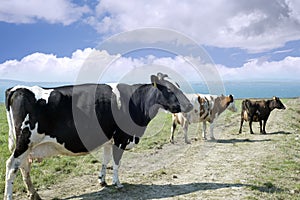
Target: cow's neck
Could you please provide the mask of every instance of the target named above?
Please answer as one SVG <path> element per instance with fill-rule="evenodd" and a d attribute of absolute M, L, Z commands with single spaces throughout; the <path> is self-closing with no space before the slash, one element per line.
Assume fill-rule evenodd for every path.
<path fill-rule="evenodd" d="M 216 113 L 220 114 L 225 111 L 228 106 L 229 105 L 227 99 L 226 101 L 226 97 L 222 98 L 223 97 L 218 97 L 215 99 L 214 106 L 214 111 L 215 115 Z"/>
<path fill-rule="evenodd" d="M 158 90 L 151 85 L 153 84 L 147 84 L 142 87 L 138 88 L 134 95 L 132 96 L 131 101 L 132 102 L 131 106 L 133 106 L 133 110 L 138 111 L 134 113 L 137 115 L 135 117 L 136 123 L 141 126 L 147 126 L 150 121 L 156 116 L 160 107 L 157 103 L 158 95 Z"/>
<path fill-rule="evenodd" d="M 269 100 L 267 101 L 266 102 L 267 106 L 270 110 L 271 111 L 275 109 L 275 107 L 273 101 L 274 100 Z"/>

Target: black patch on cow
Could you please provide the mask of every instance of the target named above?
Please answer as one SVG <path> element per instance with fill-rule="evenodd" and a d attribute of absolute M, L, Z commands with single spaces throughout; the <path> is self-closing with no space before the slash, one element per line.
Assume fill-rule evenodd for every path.
<path fill-rule="evenodd" d="M 30 144 L 30 139 L 31 133 L 28 127 L 24 128 L 21 132 L 22 133 L 18 135 L 16 139 L 17 143 L 16 141 L 16 148 L 14 152 L 14 157 L 16 158 L 23 154 L 28 148 L 29 142 Z"/>

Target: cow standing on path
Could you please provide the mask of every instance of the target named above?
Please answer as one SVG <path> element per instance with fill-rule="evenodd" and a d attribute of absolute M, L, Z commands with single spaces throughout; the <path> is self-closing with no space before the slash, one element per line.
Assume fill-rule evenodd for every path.
<path fill-rule="evenodd" d="M 104 144 L 104 160 L 99 178 L 102 185 L 106 185 L 105 178 L 105 173 L 106 167 L 112 156 L 113 160 L 113 184 L 118 187 L 122 187 L 118 177 L 118 170 L 123 152 L 139 142 L 139 138 L 143 135 L 148 123 L 155 117 L 160 107 L 173 113 L 182 112 L 187 112 L 192 109 L 192 105 L 182 92 L 177 87 L 167 80 L 159 72 L 159 76 L 151 75 L 151 84 L 138 84 L 134 85 L 120 84 L 113 88 L 105 84 L 89 84 L 51 88 L 17 86 L 6 91 L 6 107 L 9 126 L 9 148 L 12 153 L 6 163 L 6 181 L 4 197 L 5 200 L 11 200 L 13 195 L 13 183 L 19 168 L 31 199 L 40 199 L 40 197 L 34 188 L 30 176 L 30 170 L 31 160 L 36 158 L 39 159 L 60 154 L 76 156 L 86 154 Z"/>
<path fill-rule="evenodd" d="M 210 122 L 210 138 L 214 141 L 213 129 L 216 121 L 219 115 L 228 108 L 231 112 L 236 112 L 237 110 L 235 106 L 234 100 L 232 95 L 226 96 L 221 95 L 221 96 L 214 95 L 192 94 L 185 94 L 193 105 L 193 110 L 187 113 L 178 113 L 172 114 L 172 123 L 170 141 L 172 144 L 174 141 L 174 134 L 177 124 L 179 124 L 183 127 L 185 139 L 185 143 L 190 143 L 187 136 L 188 128 L 189 123 L 196 123 L 203 122 L 203 127 L 202 136 L 206 141 L 206 121 Z"/>
<path fill-rule="evenodd" d="M 262 134 L 266 134 L 265 128 L 268 118 L 270 114 L 275 108 L 280 109 L 286 109 L 286 108 L 283 104 L 278 97 L 273 97 L 273 99 L 271 100 L 251 100 L 247 99 L 242 101 L 241 121 L 240 126 L 239 133 L 242 133 L 242 128 L 244 120 L 249 121 L 250 133 L 251 134 L 253 134 L 252 126 L 252 122 L 259 122 L 260 124 L 260 133 Z"/>

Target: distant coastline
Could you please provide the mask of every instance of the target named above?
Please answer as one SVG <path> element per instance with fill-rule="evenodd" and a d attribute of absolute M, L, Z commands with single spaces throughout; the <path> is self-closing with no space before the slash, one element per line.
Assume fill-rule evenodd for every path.
<path fill-rule="evenodd" d="M 293 80 L 279 81 L 246 81 L 224 81 L 224 85 L 226 94 L 233 94 L 235 98 L 239 99 L 246 98 L 270 98 L 274 96 L 277 96 L 281 98 L 293 98 L 300 97 L 300 80 L 292 81 Z M 0 103 L 4 103 L 5 93 L 5 89 L 18 85 L 25 85 L 29 86 L 38 85 L 44 87 L 52 87 L 73 84 L 69 82 L 25 82 L 12 80 L 8 80 L 0 79 Z M 201 93 L 205 94 L 210 92 L 209 91 L 205 83 L 197 82 L 191 82 L 191 86 L 196 93 Z"/>

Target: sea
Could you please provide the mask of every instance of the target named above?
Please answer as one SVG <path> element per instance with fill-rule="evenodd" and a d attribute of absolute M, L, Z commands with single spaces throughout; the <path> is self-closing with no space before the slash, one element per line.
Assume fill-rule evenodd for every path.
<path fill-rule="evenodd" d="M 235 99 L 254 98 L 262 98 L 266 99 L 275 96 L 282 98 L 293 98 L 300 97 L 300 80 L 292 81 L 289 80 L 285 81 L 224 81 L 225 95 L 233 94 Z M 0 103 L 4 103 L 5 99 L 5 90 L 16 85 L 26 85 L 30 86 L 37 85 L 44 87 L 51 87 L 64 85 L 68 85 L 68 83 L 60 83 L 38 82 L 32 82 L 32 83 L 16 81 L 8 80 L 0 80 Z M 206 84 L 201 82 L 192 82 L 190 85 L 195 93 L 207 94 L 210 93 L 208 88 Z"/>

